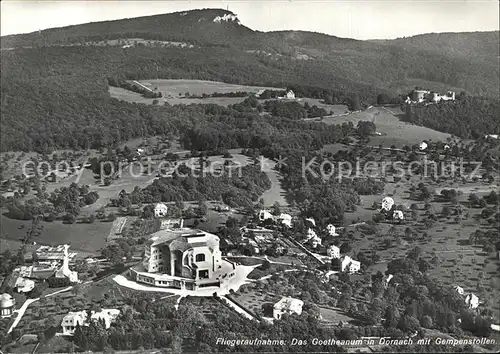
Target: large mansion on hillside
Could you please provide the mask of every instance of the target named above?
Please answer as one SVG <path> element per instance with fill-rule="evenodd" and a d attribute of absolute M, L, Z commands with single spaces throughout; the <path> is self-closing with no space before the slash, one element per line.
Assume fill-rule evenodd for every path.
<path fill-rule="evenodd" d="M 219 248 L 219 238 L 215 235 L 203 231 L 185 228 L 161 230 L 152 234 L 145 246 L 145 251 L 143 262 L 131 269 L 131 275 L 139 282 L 154 286 L 168 287 L 191 290 L 196 290 L 201 287 L 220 286 L 229 281 L 235 274 L 235 264 L 222 259 L 222 254 Z"/>

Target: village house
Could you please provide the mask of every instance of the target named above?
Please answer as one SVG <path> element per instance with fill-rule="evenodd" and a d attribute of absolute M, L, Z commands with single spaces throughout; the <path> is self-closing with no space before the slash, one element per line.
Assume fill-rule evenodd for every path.
<path fill-rule="evenodd" d="M 273 310 L 273 317 L 278 320 L 281 319 L 283 314 L 289 314 L 289 315 L 294 313 L 298 315 L 302 314 L 302 308 L 305 303 L 301 300 L 289 297 L 284 297 L 274 305 Z"/>
<path fill-rule="evenodd" d="M 35 285 L 35 283 L 33 280 L 24 278 L 22 277 L 17 277 L 15 284 L 15 287 L 18 293 L 19 292 L 26 293 L 32 291 Z"/>
<path fill-rule="evenodd" d="M 479 305 L 479 299 L 475 294 L 471 293 L 469 293 L 465 298 L 465 302 L 469 307 L 470 309 L 474 309 L 478 307 Z"/>
<path fill-rule="evenodd" d="M 347 271 L 350 273 L 355 273 L 359 271 L 362 264 L 358 261 L 354 260 L 348 256 L 346 255 L 341 258 L 341 270 L 342 272 Z"/>
<path fill-rule="evenodd" d="M 154 214 L 155 218 L 160 218 L 165 217 L 167 216 L 168 208 L 165 204 L 161 203 L 157 203 L 154 208 Z"/>
<path fill-rule="evenodd" d="M 88 315 L 87 311 L 83 310 L 82 311 L 70 312 L 63 317 L 61 324 L 62 330 L 62 334 L 68 336 L 74 335 L 75 330 L 77 326 L 89 326 Z M 110 328 L 111 324 L 115 322 L 121 311 L 117 309 L 102 309 L 101 311 L 97 312 L 92 311 L 90 317 L 90 321 L 102 321 L 104 324 L 106 329 Z"/>
<path fill-rule="evenodd" d="M 340 258 L 340 248 L 334 245 L 330 245 L 327 249 L 327 255 L 332 258 L 336 258 L 336 259 Z"/>

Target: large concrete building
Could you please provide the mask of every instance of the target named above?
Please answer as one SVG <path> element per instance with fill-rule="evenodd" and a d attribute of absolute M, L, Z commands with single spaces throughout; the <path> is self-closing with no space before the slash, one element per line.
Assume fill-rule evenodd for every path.
<path fill-rule="evenodd" d="M 219 248 L 219 238 L 215 235 L 203 231 L 186 228 L 161 230 L 153 234 L 146 244 L 144 257 L 142 263 L 130 269 L 131 275 L 139 282 L 154 286 L 175 288 L 191 290 L 196 290 L 201 287 L 222 286 L 235 276 L 235 264 L 222 259 L 222 254 Z"/>

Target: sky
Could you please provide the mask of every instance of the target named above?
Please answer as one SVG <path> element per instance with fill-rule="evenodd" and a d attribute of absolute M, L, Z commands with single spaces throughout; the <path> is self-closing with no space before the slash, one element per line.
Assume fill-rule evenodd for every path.
<path fill-rule="evenodd" d="M 459 32 L 499 30 L 499 0 L 311 0 L 307 1 L 255 0 L 240 1 L 236 0 L 216 1 L 85 1 L 81 0 L 63 1 L 42 1 L 4 0 L 0 2 L 1 10 L 1 35 L 27 33 L 49 28 L 92 22 L 135 17 L 203 8 L 228 8 L 237 15 L 242 24 L 252 29 L 262 31 L 287 30 L 300 30 L 320 32 L 336 36 L 360 39 L 387 39 L 433 32 Z"/>

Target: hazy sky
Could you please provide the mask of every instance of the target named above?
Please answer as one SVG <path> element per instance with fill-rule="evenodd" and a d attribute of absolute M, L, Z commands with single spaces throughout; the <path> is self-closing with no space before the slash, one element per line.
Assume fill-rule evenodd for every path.
<path fill-rule="evenodd" d="M 283 1 L 269 0 L 239 1 L 235 0 L 223 1 L 65 1 L 10 1 L 2 0 L 1 5 L 1 35 L 32 32 L 43 29 L 84 23 L 165 13 L 201 8 L 227 8 L 237 14 L 242 24 L 256 30 L 265 31 L 289 29 L 315 31 L 337 36 L 362 39 L 385 38 L 394 38 L 432 32 L 453 32 L 499 30 L 499 0 L 364 0 Z"/>

